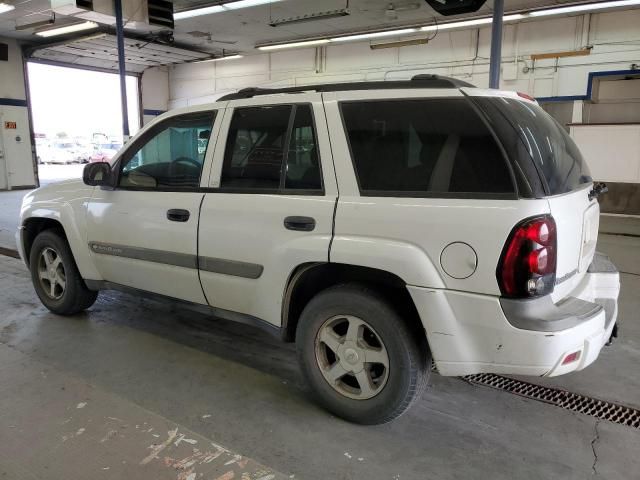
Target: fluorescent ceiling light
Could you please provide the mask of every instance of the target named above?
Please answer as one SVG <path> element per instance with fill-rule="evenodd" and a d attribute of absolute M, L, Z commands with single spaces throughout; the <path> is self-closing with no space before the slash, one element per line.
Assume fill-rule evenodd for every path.
<path fill-rule="evenodd" d="M 375 38 L 391 36 L 397 36 L 412 33 L 418 30 L 414 28 L 406 28 L 408 29 L 403 29 L 388 31 L 376 32 L 360 34 L 331 38 L 330 41 L 333 42 L 337 42 L 357 40 L 372 38 Z"/>
<path fill-rule="evenodd" d="M 63 26 L 61 27 L 35 32 L 37 36 L 48 37 L 55 36 L 80 31 L 96 28 L 99 27 L 97 23 L 89 21 L 81 23 Z"/>
<path fill-rule="evenodd" d="M 259 46 L 258 49 L 267 51 L 271 50 L 275 50 L 291 48 L 302 47 L 314 46 L 329 43 L 329 39 L 320 39 L 318 40 L 304 41 L 273 45 Z"/>
<path fill-rule="evenodd" d="M 15 6 L 4 3 L 0 3 L 0 14 L 5 13 L 11 11 L 15 9 Z"/>
<path fill-rule="evenodd" d="M 282 1 L 283 0 L 238 0 L 240 1 L 229 2 L 211 6 L 175 12 L 173 16 L 174 20 L 178 20 L 200 16 L 241 9 Z"/>
<path fill-rule="evenodd" d="M 492 24 L 492 18 L 480 18 L 468 20 L 427 26 L 421 28 L 421 31 L 438 31 L 479 25 L 488 24 Z M 503 22 L 507 22 L 519 20 L 526 18 L 526 15 L 520 14 L 512 14 L 510 15 L 505 15 L 503 18 Z"/>
<path fill-rule="evenodd" d="M 221 5 L 216 5 L 202 8 L 177 12 L 176 11 L 173 15 L 174 20 L 178 20 L 188 18 L 204 15 L 212 14 L 221 12 L 225 10 Z"/>
<path fill-rule="evenodd" d="M 554 15 L 590 11 L 609 8 L 631 6 L 640 5 L 640 0 L 619 0 L 615 1 L 611 1 L 570 6 L 532 11 L 529 15 L 533 17 Z"/>
<path fill-rule="evenodd" d="M 231 55 L 210 59 L 200 60 L 192 63 L 198 63 L 215 62 L 227 60 L 230 60 L 243 58 L 243 55 L 235 54 L 237 55 Z"/>
<path fill-rule="evenodd" d="M 486 24 L 490 24 L 492 22 L 492 18 L 482 18 L 480 19 L 475 19 L 471 20 L 439 24 L 430 25 L 422 27 L 420 31 L 437 31 L 449 29 L 460 28 L 471 26 Z"/>
<path fill-rule="evenodd" d="M 245 8 L 257 6 L 270 3 L 274 3 L 281 0 L 240 0 L 238 1 L 230 2 L 222 5 L 225 9 L 232 10 L 240 9 Z"/>

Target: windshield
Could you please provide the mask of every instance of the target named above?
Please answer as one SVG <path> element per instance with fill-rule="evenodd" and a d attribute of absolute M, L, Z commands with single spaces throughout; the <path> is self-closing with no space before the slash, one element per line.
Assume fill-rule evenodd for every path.
<path fill-rule="evenodd" d="M 540 107 L 536 104 L 503 97 L 483 98 L 482 103 L 489 102 L 505 116 L 515 130 L 529 155 L 533 160 L 537 170 L 549 195 L 557 195 L 575 190 L 592 181 L 588 167 L 576 145 L 564 128 Z"/>

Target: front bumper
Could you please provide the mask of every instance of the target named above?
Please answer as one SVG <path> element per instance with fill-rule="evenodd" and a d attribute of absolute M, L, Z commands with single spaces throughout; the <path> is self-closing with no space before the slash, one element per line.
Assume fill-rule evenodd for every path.
<path fill-rule="evenodd" d="M 617 319 L 617 301 L 620 288 L 618 272 L 606 256 L 597 254 L 583 279 L 569 297 L 555 304 L 548 298 L 534 301 L 525 300 L 515 305 L 495 297 L 443 290 L 433 290 L 417 287 L 408 287 L 425 327 L 430 347 L 439 372 L 444 375 L 463 375 L 479 373 L 494 373 L 545 376 L 555 376 L 582 369 L 595 361 L 604 345 L 609 341 Z M 562 365 L 566 356 L 579 351 L 575 361 Z"/>
<path fill-rule="evenodd" d="M 25 257 L 23 237 L 24 231 L 24 226 L 19 226 L 15 234 L 16 246 L 21 259 L 28 265 L 28 261 Z"/>

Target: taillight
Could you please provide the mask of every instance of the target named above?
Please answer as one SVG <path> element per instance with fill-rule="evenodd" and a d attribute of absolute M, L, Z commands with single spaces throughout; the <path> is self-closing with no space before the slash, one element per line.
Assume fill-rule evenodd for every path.
<path fill-rule="evenodd" d="M 502 295 L 508 297 L 525 298 L 543 295 L 553 292 L 556 270 L 557 237 L 555 220 L 550 216 L 543 216 L 525 220 L 517 225 L 511 233 L 503 250 L 497 270 L 497 279 Z"/>

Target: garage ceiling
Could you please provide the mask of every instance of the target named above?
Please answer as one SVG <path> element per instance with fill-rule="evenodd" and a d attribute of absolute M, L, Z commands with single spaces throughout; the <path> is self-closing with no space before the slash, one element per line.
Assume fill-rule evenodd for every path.
<path fill-rule="evenodd" d="M 435 13 L 424 0 L 352 0 L 348 1 L 350 15 L 330 19 L 290 24 L 274 27 L 269 25 L 271 20 L 287 18 L 313 13 L 344 8 L 347 4 L 347 0 L 288 0 L 250 8 L 240 9 L 176 21 L 175 39 L 205 49 L 213 47 L 230 49 L 243 52 L 251 52 L 256 44 L 268 44 L 319 36 L 334 36 L 339 34 L 372 29 L 391 28 L 409 24 L 423 23 L 428 24 L 434 22 L 434 17 L 441 22 L 444 17 Z M 578 2 L 574 0 L 506 0 L 504 9 L 509 12 Z M 491 15 L 493 0 L 488 0 L 477 13 L 445 17 L 447 21 L 473 16 L 482 16 Z M 203 2 L 188 0 L 174 0 L 174 10 L 190 9 Z M 194 37 L 187 32 L 203 32 L 211 35 L 211 40 L 207 37 Z"/>
<path fill-rule="evenodd" d="M 115 34 L 105 33 L 86 36 L 79 39 L 38 49 L 31 54 L 31 58 L 42 61 L 94 68 L 112 70 L 118 70 L 118 60 L 116 38 Z M 125 38 L 126 70 L 131 73 L 140 73 L 150 67 L 176 64 L 207 59 L 212 56 L 208 53 L 195 51 L 190 49 L 178 48 L 164 44 L 137 39 Z"/>
<path fill-rule="evenodd" d="M 127 39 L 126 43 L 127 71 L 140 72 L 151 66 L 182 63 L 230 53 L 256 54 L 255 44 L 273 43 L 319 36 L 330 36 L 366 30 L 393 28 L 410 24 L 428 24 L 444 18 L 436 14 L 424 0 L 286 0 L 264 5 L 227 11 L 198 17 L 176 20 L 173 35 L 176 43 L 169 44 L 162 38 L 148 36 L 148 32 L 126 30 Z M 112 70 L 116 68 L 117 60 L 113 27 L 100 27 L 99 36 L 78 34 L 70 43 L 60 44 L 60 38 L 47 40 L 59 42 L 31 53 L 39 60 Z M 31 43 L 40 49 L 48 41 L 34 35 L 34 28 L 21 29 L 26 25 L 51 19 L 50 0 L 2 0 L 14 5 L 16 10 L 0 15 L 0 36 L 11 37 Z M 331 10 L 343 9 L 348 5 L 349 15 L 334 18 L 287 24 L 275 27 L 269 25 L 272 21 Z M 513 12 L 565 4 L 584 3 L 573 0 L 508 0 L 506 4 L 506 12 Z M 179 11 L 220 3 L 215 0 L 174 0 L 174 10 Z M 489 0 L 479 11 L 471 14 L 446 17 L 446 21 L 491 14 L 493 1 Z M 74 19 L 56 15 L 56 24 Z"/>

